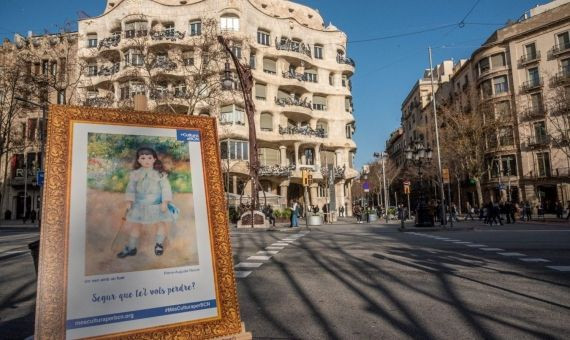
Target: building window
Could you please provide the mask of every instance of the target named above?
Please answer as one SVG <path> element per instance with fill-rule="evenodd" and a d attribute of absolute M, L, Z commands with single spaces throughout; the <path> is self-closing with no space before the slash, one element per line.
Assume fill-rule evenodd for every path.
<path fill-rule="evenodd" d="M 49 71 L 49 60 L 42 60 L 42 74 L 44 75 L 48 75 Z"/>
<path fill-rule="evenodd" d="M 525 45 L 524 50 L 525 48 L 525 54 L 524 56 L 525 60 L 532 60 L 537 59 L 537 54 L 536 47 L 535 43 L 530 43 L 532 44 Z"/>
<path fill-rule="evenodd" d="M 66 100 L 65 99 L 65 90 L 59 90 L 57 93 L 57 104 L 65 104 Z"/>
<path fill-rule="evenodd" d="M 305 148 L 307 149 L 304 149 L 303 153 L 305 157 L 305 165 L 314 165 L 314 149 L 310 148 Z"/>
<path fill-rule="evenodd" d="M 240 160 L 248 160 L 249 149 L 249 145 L 247 141 L 229 140 L 231 141 L 221 141 L 221 159 Z"/>
<path fill-rule="evenodd" d="M 273 117 L 271 113 L 261 113 L 260 118 L 260 127 L 261 131 L 273 131 Z"/>
<path fill-rule="evenodd" d="M 327 122 L 323 121 L 319 121 L 318 123 L 317 121 L 316 128 L 317 130 L 325 132 L 325 134 L 328 134 L 328 126 Z"/>
<path fill-rule="evenodd" d="M 316 83 L 318 82 L 318 76 L 316 70 L 314 70 L 307 69 L 304 74 L 305 78 L 306 81 Z"/>
<path fill-rule="evenodd" d="M 129 50 L 128 50 L 125 56 L 125 61 L 126 65 L 137 66 L 142 66 L 144 63 L 144 57 L 142 51 L 138 49 L 131 49 Z"/>
<path fill-rule="evenodd" d="M 220 123 L 221 125 L 232 124 L 245 125 L 245 114 L 244 109 L 234 104 L 228 105 L 221 108 Z"/>
<path fill-rule="evenodd" d="M 278 149 L 266 148 L 260 148 L 259 151 L 259 160 L 261 165 L 264 166 L 276 166 L 280 165 L 280 152 Z"/>
<path fill-rule="evenodd" d="M 184 51 L 182 55 L 184 65 L 187 66 L 193 66 L 194 64 L 194 51 Z"/>
<path fill-rule="evenodd" d="M 541 93 L 534 93 L 530 95 L 531 110 L 534 112 L 542 112 L 542 97 Z"/>
<path fill-rule="evenodd" d="M 88 34 L 87 37 L 87 47 L 90 48 L 96 48 L 98 44 L 97 35 L 98 34 Z"/>
<path fill-rule="evenodd" d="M 90 76 L 96 76 L 97 74 L 97 65 L 95 64 L 89 64 L 87 68 L 87 75 Z"/>
<path fill-rule="evenodd" d="M 327 99 L 326 97 L 314 95 L 313 98 L 313 105 L 312 105 L 314 110 L 325 111 L 327 110 Z"/>
<path fill-rule="evenodd" d="M 240 28 L 239 17 L 238 17 L 234 15 L 226 15 L 221 17 L 220 25 L 222 31 L 234 31 L 236 32 L 240 30 Z"/>
<path fill-rule="evenodd" d="M 276 61 L 270 59 L 264 58 L 263 61 L 263 71 L 266 73 L 276 75 L 277 73 Z"/>
<path fill-rule="evenodd" d="M 270 46 L 270 33 L 265 31 L 259 30 L 258 29 L 257 36 L 257 42 L 262 45 L 269 46 Z"/>
<path fill-rule="evenodd" d="M 317 59 L 323 59 L 323 46 L 321 45 L 314 45 L 314 57 Z"/>
<path fill-rule="evenodd" d="M 334 86 L 334 75 L 335 74 L 331 73 L 329 75 L 329 84 L 330 86 Z"/>
<path fill-rule="evenodd" d="M 499 142 L 501 146 L 510 146 L 514 145 L 513 127 L 506 127 L 504 128 L 500 128 L 499 131 Z"/>
<path fill-rule="evenodd" d="M 137 37 L 146 36 L 148 31 L 147 26 L 147 22 L 145 21 L 138 21 L 134 22 L 128 23 L 125 26 L 125 37 L 128 38 L 132 38 Z"/>
<path fill-rule="evenodd" d="M 532 67 L 534 68 L 529 68 L 527 71 L 528 79 L 528 83 L 530 87 L 540 86 L 540 80 L 538 67 Z"/>
<path fill-rule="evenodd" d="M 57 62 L 53 61 L 52 61 L 50 65 L 50 73 L 52 76 L 56 76 L 57 74 Z"/>
<path fill-rule="evenodd" d="M 550 176 L 551 172 L 550 161 L 548 152 L 544 152 L 542 153 L 537 153 L 538 173 L 539 177 L 545 177 Z"/>
<path fill-rule="evenodd" d="M 348 81 L 348 76 L 346 75 L 342 75 L 341 82 L 342 87 L 347 87 L 349 80 Z"/>
<path fill-rule="evenodd" d="M 501 156 L 501 163 L 502 171 L 504 176 L 517 176 L 516 158 L 515 155 L 503 155 L 505 156 Z"/>
<path fill-rule="evenodd" d="M 27 122 L 27 133 L 26 137 L 28 141 L 32 141 L 36 140 L 37 131 L 38 119 L 36 118 L 29 118 Z"/>
<path fill-rule="evenodd" d="M 187 89 L 185 81 L 174 85 L 174 97 L 177 98 L 181 98 L 185 97 L 187 93 Z"/>
<path fill-rule="evenodd" d="M 480 76 L 486 73 L 490 70 L 490 64 L 488 56 L 487 58 L 481 59 L 478 64 L 479 74 Z"/>
<path fill-rule="evenodd" d="M 241 54 L 242 50 L 240 46 L 238 46 L 235 45 L 231 47 L 231 50 L 235 56 L 239 59 L 241 59 L 242 53 Z"/>
<path fill-rule="evenodd" d="M 169 23 L 164 25 L 164 29 L 163 31 L 166 36 L 170 36 L 170 37 L 174 36 L 175 32 L 175 26 L 173 23 Z"/>
<path fill-rule="evenodd" d="M 348 139 L 352 139 L 353 129 L 353 128 L 352 124 L 347 124 L 345 128 L 346 134 L 346 138 Z"/>
<path fill-rule="evenodd" d="M 545 123 L 546 122 L 542 121 L 534 124 L 534 130 L 536 141 L 539 142 L 545 140 L 547 136 L 547 132 Z"/>
<path fill-rule="evenodd" d="M 251 53 L 250 56 L 249 61 L 249 65 L 251 69 L 256 69 L 256 55 L 255 53 Z"/>
<path fill-rule="evenodd" d="M 190 36 L 197 36 L 201 35 L 201 26 L 202 24 L 200 20 L 195 20 L 197 21 L 191 21 L 189 25 L 189 32 Z"/>
<path fill-rule="evenodd" d="M 498 116 L 506 116 L 510 115 L 510 102 L 508 101 L 502 101 L 495 104 L 495 114 Z"/>
<path fill-rule="evenodd" d="M 260 100 L 266 100 L 267 98 L 267 86 L 264 84 L 255 84 L 255 99 Z"/>
<path fill-rule="evenodd" d="M 566 58 L 568 59 L 563 59 L 560 61 L 561 71 L 563 77 L 570 77 L 570 58 Z"/>
<path fill-rule="evenodd" d="M 505 65 L 505 57 L 504 53 L 499 53 L 491 56 L 491 67 L 494 69 L 498 68 L 506 66 Z"/>
<path fill-rule="evenodd" d="M 557 46 L 560 51 L 567 50 L 565 49 L 570 49 L 570 32 L 563 32 L 565 33 L 558 34 L 557 37 Z"/>
<path fill-rule="evenodd" d="M 496 95 L 509 92 L 508 91 L 508 87 L 507 78 L 506 76 L 501 76 L 493 79 L 494 90 L 495 94 Z"/>
<path fill-rule="evenodd" d="M 346 97 L 345 100 L 345 111 L 348 112 L 352 112 L 353 108 L 352 103 L 352 98 L 348 97 Z"/>

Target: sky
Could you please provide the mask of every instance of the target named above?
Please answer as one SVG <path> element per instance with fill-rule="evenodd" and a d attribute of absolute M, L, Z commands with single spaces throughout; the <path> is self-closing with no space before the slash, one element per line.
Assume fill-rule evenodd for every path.
<path fill-rule="evenodd" d="M 356 61 L 356 71 L 352 79 L 354 111 L 356 122 L 356 131 L 354 138 L 358 149 L 354 166 L 359 170 L 363 164 L 373 160 L 373 153 L 384 151 L 385 143 L 391 132 L 400 126 L 401 104 L 415 83 L 422 75 L 424 69 L 429 68 L 428 47 L 432 46 L 434 65 L 444 60 L 469 58 L 472 52 L 477 48 L 497 29 L 503 27 L 507 20 L 518 20 L 526 11 L 549 0 L 400 0 L 396 1 L 376 0 L 297 0 L 293 1 L 319 10 L 327 26 L 330 21 L 348 35 L 347 55 Z M 90 16 L 96 16 L 102 13 L 106 4 L 106 0 L 0 0 L 0 39 L 13 38 L 15 32 L 25 35 L 30 29 L 35 33 L 56 32 L 66 26 L 66 22 L 70 23 L 74 31 L 80 10 Z"/>

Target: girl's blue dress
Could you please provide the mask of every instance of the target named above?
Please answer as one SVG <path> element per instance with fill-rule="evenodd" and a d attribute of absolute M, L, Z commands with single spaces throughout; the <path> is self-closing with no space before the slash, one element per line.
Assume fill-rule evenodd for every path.
<path fill-rule="evenodd" d="M 164 212 L 161 211 L 161 203 L 164 201 L 172 201 L 172 190 L 166 173 L 161 173 L 151 168 L 140 168 L 131 172 L 126 191 L 126 200 L 133 202 L 132 208 L 127 212 L 126 220 L 130 222 L 144 224 L 153 224 L 159 222 L 169 222 L 174 221 L 175 217 L 169 208 Z"/>

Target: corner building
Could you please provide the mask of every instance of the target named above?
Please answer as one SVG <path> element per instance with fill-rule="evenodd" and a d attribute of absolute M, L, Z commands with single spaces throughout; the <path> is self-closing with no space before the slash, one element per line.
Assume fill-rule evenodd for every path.
<path fill-rule="evenodd" d="M 235 54 L 253 69 L 255 116 L 261 166 L 260 179 L 269 204 L 284 208 L 293 198 L 304 202 L 301 181 L 301 168 L 310 169 L 314 180 L 310 187 L 310 201 L 303 204 L 323 206 L 331 196 L 328 178 L 333 176 L 336 207 L 343 205 L 350 213 L 351 203 L 350 183 L 358 173 L 352 168 L 356 144 L 351 138 L 355 128 L 350 81 L 356 66 L 347 55 L 345 34 L 332 25 L 326 26 L 317 11 L 289 1 L 277 0 L 108 0 L 104 13 L 99 16 L 80 20 L 78 56 L 83 61 L 85 76 L 77 97 L 81 105 L 108 107 L 122 107 L 136 95 L 145 95 L 149 110 L 214 116 L 218 118 L 224 181 L 231 205 L 237 204 L 252 193 L 248 172 L 248 127 L 242 98 L 238 90 L 232 95 L 220 92 L 220 99 L 215 104 L 205 99 L 190 104 L 182 99 L 193 89 L 187 80 L 197 75 L 183 71 L 186 66 L 204 64 L 204 51 L 197 51 L 195 41 L 205 34 L 207 22 L 215 22 L 217 32 L 230 40 Z M 144 59 L 147 52 L 154 54 L 153 68 L 145 67 Z M 223 61 L 215 71 L 221 76 L 223 72 Z M 141 49 L 135 45 L 144 40 L 145 47 Z M 173 94 L 170 101 L 163 100 L 168 93 Z"/>

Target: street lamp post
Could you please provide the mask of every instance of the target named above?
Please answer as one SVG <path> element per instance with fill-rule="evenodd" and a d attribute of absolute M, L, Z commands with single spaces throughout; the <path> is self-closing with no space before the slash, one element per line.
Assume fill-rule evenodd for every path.
<path fill-rule="evenodd" d="M 45 159 L 46 131 L 47 127 L 47 108 L 45 104 L 41 104 L 33 102 L 21 97 L 15 97 L 16 100 L 38 107 L 42 109 L 42 127 L 40 133 L 40 162 L 39 167 L 41 170 L 46 168 L 45 167 L 44 163 Z M 40 187 L 40 198 L 39 211 L 43 213 L 43 184 Z M 25 156 L 25 182 L 27 185 L 27 156 Z M 24 198 L 24 213 L 26 213 L 27 205 L 27 193 L 25 193 Z M 41 228 L 41 216 L 38 220 L 38 228 Z"/>
<path fill-rule="evenodd" d="M 217 39 L 227 52 L 233 61 L 241 87 L 243 96 L 246 115 L 248 120 L 249 136 L 249 170 L 252 182 L 251 205 L 251 227 L 254 228 L 254 211 L 259 208 L 259 190 L 260 186 L 259 179 L 259 159 L 256 134 L 255 119 L 255 107 L 252 96 L 253 78 L 250 68 L 242 65 L 228 44 L 225 38 L 220 35 Z M 229 62 L 225 63 L 224 77 L 222 80 L 222 85 L 224 89 L 229 89 L 233 88 L 233 80 L 231 77 Z"/>
<path fill-rule="evenodd" d="M 427 224 L 431 225 L 431 219 L 429 216 L 426 203 L 423 201 L 425 200 L 424 195 L 422 166 L 426 163 L 430 162 L 432 158 L 432 151 L 430 148 L 426 148 L 421 142 L 412 142 L 413 147 L 408 146 L 405 150 L 406 158 L 407 160 L 412 162 L 418 166 L 418 174 L 420 181 L 420 196 L 416 211 L 416 226 L 422 226 Z"/>

